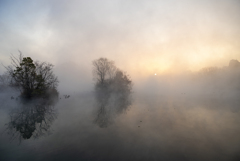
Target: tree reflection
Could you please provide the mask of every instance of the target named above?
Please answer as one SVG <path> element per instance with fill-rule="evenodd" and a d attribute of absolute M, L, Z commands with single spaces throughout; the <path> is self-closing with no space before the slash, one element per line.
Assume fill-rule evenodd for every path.
<path fill-rule="evenodd" d="M 49 130 L 52 123 L 56 117 L 57 116 L 56 111 L 54 108 L 54 104 L 52 100 L 43 99 L 39 99 L 37 100 L 25 101 L 21 100 L 18 107 L 10 112 L 10 121 L 7 125 L 7 130 L 9 135 L 10 134 L 12 139 L 13 139 L 19 138 L 20 142 L 23 139 L 30 139 L 31 137 L 36 138 L 49 133 Z"/>

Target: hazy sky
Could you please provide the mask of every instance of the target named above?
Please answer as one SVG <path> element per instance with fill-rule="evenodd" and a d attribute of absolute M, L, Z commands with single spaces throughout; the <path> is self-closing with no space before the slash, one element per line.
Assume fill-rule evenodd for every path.
<path fill-rule="evenodd" d="M 25 56 L 29 56 L 36 60 L 51 62 L 56 66 L 68 63 L 75 64 L 75 66 L 84 71 L 90 71 L 92 65 L 91 61 L 100 57 L 106 57 L 115 61 L 117 66 L 126 71 L 134 77 L 139 75 L 146 76 L 161 72 L 190 70 L 194 71 L 206 66 L 221 66 L 228 65 L 229 59 L 236 59 L 240 60 L 240 0 L 170 0 L 166 1 L 160 0 L 71 0 L 23 0 L 19 1 L 5 0 L 0 0 L 0 61 L 6 65 L 10 63 L 9 59 L 10 53 L 17 55 L 20 49 Z M 3 67 L 0 67 L 0 74 L 4 71 Z"/>

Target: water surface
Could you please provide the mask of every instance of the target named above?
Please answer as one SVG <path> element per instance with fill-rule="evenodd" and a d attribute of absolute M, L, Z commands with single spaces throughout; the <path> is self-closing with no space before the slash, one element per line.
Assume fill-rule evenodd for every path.
<path fill-rule="evenodd" d="M 95 121 L 99 114 L 99 104 L 93 92 L 88 93 L 78 94 L 74 95 L 67 99 L 61 98 L 57 104 L 53 107 L 55 117 L 52 118 L 46 133 L 28 138 L 12 138 L 9 132 L 8 127 L 12 110 L 19 110 L 20 108 L 16 100 L 12 100 L 12 106 L 1 106 L 0 119 L 1 126 L 0 149 L 0 160 L 95 160 L 238 160 L 240 157 L 239 153 L 240 147 L 240 123 L 239 110 L 240 101 L 236 98 L 227 98 L 223 99 L 213 95 L 200 98 L 193 95 L 187 97 L 187 93 L 179 93 L 164 95 L 156 95 L 134 94 L 132 98 L 132 103 L 126 108 L 120 112 L 113 112 L 109 109 L 114 107 L 114 99 L 111 105 L 106 105 L 106 111 L 107 115 L 105 121 L 108 123 L 104 126 Z"/>

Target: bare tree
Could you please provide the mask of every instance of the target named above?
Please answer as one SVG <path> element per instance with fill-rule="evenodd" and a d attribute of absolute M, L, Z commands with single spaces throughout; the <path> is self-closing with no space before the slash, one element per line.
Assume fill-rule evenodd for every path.
<path fill-rule="evenodd" d="M 98 103 L 97 108 L 97 116 L 95 120 L 95 123 L 99 125 L 101 127 L 107 127 L 113 120 L 113 116 L 117 114 L 121 114 L 129 108 L 131 104 L 131 96 L 130 98 L 132 87 L 132 82 L 127 74 L 116 67 L 113 61 L 110 61 L 106 58 L 100 58 L 98 59 L 93 61 L 93 72 L 94 78 L 96 82 L 95 87 L 95 95 L 97 103 Z"/>
<path fill-rule="evenodd" d="M 113 61 L 111 61 L 106 58 L 100 58 L 98 59 L 93 61 L 93 72 L 94 78 L 97 82 L 98 83 L 102 84 L 106 82 L 107 79 L 112 79 L 115 75 L 115 73 L 117 69 Z"/>

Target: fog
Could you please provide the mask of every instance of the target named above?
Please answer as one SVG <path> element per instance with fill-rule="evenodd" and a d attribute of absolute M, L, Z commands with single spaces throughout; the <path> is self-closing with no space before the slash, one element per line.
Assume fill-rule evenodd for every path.
<path fill-rule="evenodd" d="M 168 72 L 170 71 L 175 72 L 190 70 L 195 71 L 207 66 L 214 66 L 221 67 L 228 64 L 225 63 L 232 59 L 240 59 L 239 54 L 239 35 L 240 31 L 239 26 L 239 1 L 235 0 L 221 1 L 213 0 L 195 1 L 185 0 L 181 2 L 173 0 L 167 2 L 163 1 L 136 1 L 126 2 L 121 0 L 107 1 L 100 2 L 95 0 L 89 1 L 73 1 L 69 2 L 61 1 L 25 1 L 21 2 L 1 1 L 0 28 L 0 61 L 6 65 L 10 63 L 9 54 L 17 54 L 17 50 L 21 50 L 25 56 L 29 56 L 34 60 L 51 62 L 56 66 L 63 64 L 72 62 L 87 70 L 91 70 L 91 61 L 100 57 L 106 57 L 116 62 L 120 68 L 129 72 L 132 77 L 140 78 L 149 76 L 155 73 Z M 0 72 L 5 71 L 1 67 Z"/>
<path fill-rule="evenodd" d="M 46 128 L 42 124 L 36 123 L 36 129 L 32 135 L 21 134 L 15 129 L 11 120 L 18 117 L 19 113 L 23 113 L 22 109 L 29 110 L 38 106 L 22 106 L 20 101 L 15 98 L 20 94 L 11 88 L 7 88 L 1 92 L 1 136 L 0 143 L 1 155 L 1 160 L 47 160 L 64 160 L 68 159 L 75 160 L 174 160 L 238 160 L 240 147 L 239 144 L 240 139 L 239 134 L 240 130 L 239 125 L 240 121 L 239 104 L 240 88 L 239 84 L 240 74 L 239 61 L 235 67 L 230 65 L 220 68 L 205 68 L 197 72 L 171 75 L 154 75 L 144 80 L 133 82 L 133 89 L 129 96 L 122 93 L 108 93 L 108 91 L 96 91 L 93 81 L 87 82 L 94 87 L 88 88 L 82 92 L 72 92 L 69 98 L 62 96 L 68 93 L 62 89 L 59 100 L 54 106 L 54 117 L 50 117 L 49 113 L 41 114 L 37 118 L 50 119 L 51 123 L 45 122 Z M 29 115 L 29 111 L 26 118 L 36 118 Z M 24 125 L 26 129 L 26 123 L 20 123 L 17 125 Z M 53 111 L 50 107 L 47 111 Z M 38 103 L 33 101 L 32 105 Z M 18 136 L 14 138 L 13 133 Z M 10 99 L 12 95 L 14 99 Z"/>
<path fill-rule="evenodd" d="M 0 5 L 0 160 L 130 160 L 156 160 L 177 161 L 182 160 L 231 161 L 240 160 L 240 68 L 240 27 L 240 2 L 236 0 L 204 0 L 198 1 L 184 0 L 156 1 L 152 0 L 146 1 L 101 0 L 80 1 L 48 0 L 34 1 L 24 0 L 20 2 L 1 0 Z M 18 50 L 22 52 L 24 57 L 29 57 L 34 61 L 47 62 L 53 65 L 53 73 L 60 82 L 56 88 L 59 93 L 57 100 L 48 99 L 43 95 L 32 100 L 26 100 L 21 97 L 24 93 L 15 88 L 7 86 L 9 79 L 3 76 L 7 69 L 5 67 L 11 64 L 11 56 L 18 57 Z M 116 70 L 113 78 L 99 84 L 94 78 L 94 70 L 93 61 L 103 57 L 115 62 Z"/>

